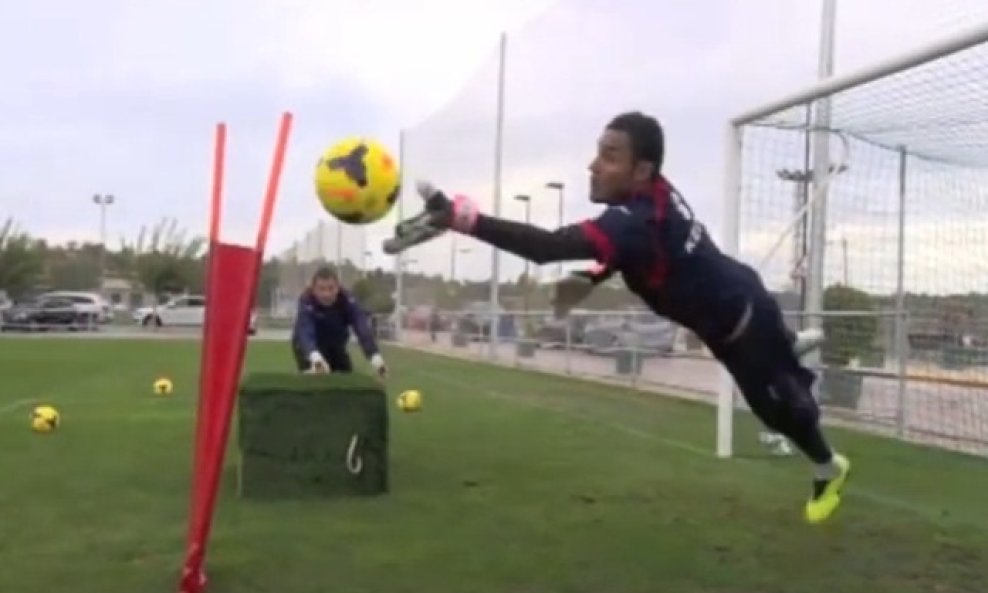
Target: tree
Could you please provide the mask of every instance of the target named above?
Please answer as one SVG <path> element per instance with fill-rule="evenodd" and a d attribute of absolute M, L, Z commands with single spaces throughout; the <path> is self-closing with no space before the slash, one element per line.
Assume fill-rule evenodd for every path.
<path fill-rule="evenodd" d="M 177 229 L 177 220 L 163 219 L 153 227 L 149 236 L 146 227 L 142 228 L 137 240 L 133 245 L 124 244 L 122 252 L 130 254 L 136 275 L 136 279 L 145 290 L 153 294 L 157 300 L 166 293 L 187 292 L 202 292 L 204 281 L 204 254 L 207 240 L 197 236 L 186 239 L 186 231 Z"/>
<path fill-rule="evenodd" d="M 276 259 L 272 258 L 264 262 L 261 267 L 255 301 L 257 307 L 261 309 L 270 309 L 274 304 L 274 294 L 279 284 L 281 263 Z"/>
<path fill-rule="evenodd" d="M 78 290 L 82 291 L 99 290 L 101 273 L 100 264 L 100 245 L 96 244 L 85 243 L 80 245 L 73 242 L 73 248 L 63 247 L 48 248 L 46 254 L 48 274 L 51 285 L 62 290 Z"/>
<path fill-rule="evenodd" d="M 352 285 L 351 293 L 364 310 L 373 314 L 388 314 L 394 311 L 395 303 L 391 295 L 391 291 L 388 286 L 383 275 L 375 275 L 371 274 L 360 279 Z"/>
<path fill-rule="evenodd" d="M 864 357 L 873 350 L 879 327 L 877 317 L 866 313 L 873 310 L 873 301 L 868 293 L 852 287 L 838 284 L 826 287 L 823 296 L 824 311 L 833 312 L 851 312 L 847 315 L 828 315 L 823 318 L 823 329 L 827 339 L 822 348 L 822 359 L 825 364 L 836 366 L 847 366 L 852 359 Z"/>
<path fill-rule="evenodd" d="M 956 345 L 962 344 L 965 334 L 971 333 L 971 329 L 974 325 L 975 313 L 973 305 L 960 298 L 955 297 L 947 299 L 942 303 L 940 325 L 949 342 Z"/>
<path fill-rule="evenodd" d="M 17 230 L 12 219 L 8 218 L 6 222 L 0 228 L 0 288 L 6 291 L 11 298 L 18 299 L 30 292 L 42 279 L 44 272 L 44 256 L 42 245 L 25 233 Z"/>

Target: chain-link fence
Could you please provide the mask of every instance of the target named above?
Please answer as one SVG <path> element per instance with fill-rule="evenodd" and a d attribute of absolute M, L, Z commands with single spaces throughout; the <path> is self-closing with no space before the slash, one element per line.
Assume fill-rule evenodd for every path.
<path fill-rule="evenodd" d="M 407 346 L 473 360 L 609 382 L 648 391 L 715 404 L 720 383 L 719 365 L 692 334 L 650 313 L 629 310 L 576 312 L 564 319 L 555 319 L 549 311 L 501 311 L 493 316 L 487 308 L 451 312 L 421 306 L 405 313 L 397 329 L 391 316 L 377 320 L 379 337 Z M 895 334 L 896 313 L 877 311 L 825 313 L 821 325 L 831 332 L 854 332 L 863 327 L 871 328 L 866 346 L 861 347 L 847 366 L 814 366 L 819 378 L 815 391 L 827 421 L 954 450 L 988 456 L 988 385 L 983 378 L 988 370 L 988 348 L 961 351 L 919 343 L 899 344 Z M 904 319 L 906 326 L 916 326 L 929 320 Z M 791 327 L 797 327 L 797 314 L 786 315 Z M 824 361 L 831 355 L 828 344 L 823 344 Z"/>

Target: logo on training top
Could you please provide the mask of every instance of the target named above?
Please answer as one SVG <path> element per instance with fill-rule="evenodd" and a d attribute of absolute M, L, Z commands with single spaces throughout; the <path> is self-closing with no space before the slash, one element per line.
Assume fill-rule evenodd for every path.
<path fill-rule="evenodd" d="M 697 221 L 691 209 L 682 196 L 678 191 L 672 190 L 670 193 L 670 202 L 682 218 L 684 222 L 688 225 L 689 229 L 683 245 L 684 253 L 691 254 L 702 239 L 704 235 L 704 229 L 701 223 Z"/>

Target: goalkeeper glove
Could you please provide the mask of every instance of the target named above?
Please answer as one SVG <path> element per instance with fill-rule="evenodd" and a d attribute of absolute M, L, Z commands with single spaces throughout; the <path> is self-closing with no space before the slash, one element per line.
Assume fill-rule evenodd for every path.
<path fill-rule="evenodd" d="M 374 353 L 370 359 L 370 363 L 375 370 L 381 378 L 386 378 L 388 374 L 388 369 L 386 364 L 383 358 L 380 353 Z"/>
<path fill-rule="evenodd" d="M 331 373 L 331 368 L 321 354 L 317 351 L 314 351 L 309 354 L 310 367 L 308 372 L 313 373 Z"/>
<path fill-rule="evenodd" d="M 478 210 L 474 202 L 465 196 L 458 195 L 451 199 L 429 182 L 421 181 L 417 183 L 417 191 L 425 203 L 424 211 L 413 217 L 398 223 L 395 230 L 395 236 L 385 241 L 383 247 L 386 254 L 393 255 L 419 244 L 426 242 L 451 229 L 466 234 L 471 232 L 479 214 Z"/>

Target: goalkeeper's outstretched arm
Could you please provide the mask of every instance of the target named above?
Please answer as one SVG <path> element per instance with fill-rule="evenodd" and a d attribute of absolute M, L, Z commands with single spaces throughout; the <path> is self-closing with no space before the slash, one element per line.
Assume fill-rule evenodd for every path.
<path fill-rule="evenodd" d="M 384 245 L 385 252 L 394 254 L 410 247 L 432 239 L 448 229 L 472 236 L 497 248 L 538 264 L 563 261 L 600 259 L 601 245 L 600 233 L 586 223 L 569 225 L 551 231 L 533 225 L 480 214 L 472 200 L 465 196 L 456 196 L 452 200 L 428 182 L 418 182 L 417 192 L 425 199 L 425 212 L 397 224 L 395 237 L 386 241 Z"/>
<path fill-rule="evenodd" d="M 537 264 L 574 260 L 590 260 L 596 257 L 594 245 L 587 237 L 581 225 L 567 225 L 554 230 L 548 230 L 532 225 L 485 215 L 479 215 L 470 233 L 474 237 L 499 249 L 506 251 Z"/>

